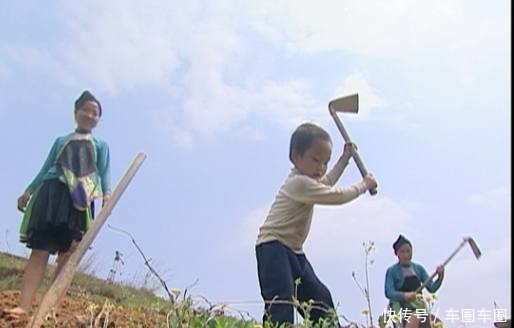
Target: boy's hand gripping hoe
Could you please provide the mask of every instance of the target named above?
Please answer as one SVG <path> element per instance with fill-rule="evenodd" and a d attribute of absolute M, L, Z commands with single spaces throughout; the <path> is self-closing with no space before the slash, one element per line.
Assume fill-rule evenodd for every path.
<path fill-rule="evenodd" d="M 348 143 L 352 142 L 348 133 L 344 127 L 342 123 L 337 114 L 338 112 L 353 113 L 358 113 L 358 94 L 354 94 L 338 98 L 337 98 L 329 102 L 329 111 L 335 122 L 345 142 Z M 365 177 L 368 173 L 368 172 L 361 158 L 356 149 L 355 149 L 353 154 L 353 158 L 362 176 Z M 370 194 L 373 195 L 377 194 L 377 189 L 376 188 L 369 190 Z"/>

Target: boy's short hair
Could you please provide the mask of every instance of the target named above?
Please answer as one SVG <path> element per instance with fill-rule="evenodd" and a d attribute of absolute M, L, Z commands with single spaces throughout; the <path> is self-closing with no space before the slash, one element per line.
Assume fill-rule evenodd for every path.
<path fill-rule="evenodd" d="M 324 129 L 317 125 L 313 123 L 303 123 L 295 129 L 291 137 L 290 144 L 289 159 L 293 161 L 292 157 L 293 151 L 294 151 L 300 155 L 302 154 L 312 145 L 313 141 L 319 138 L 326 141 L 332 142 L 330 136 Z"/>

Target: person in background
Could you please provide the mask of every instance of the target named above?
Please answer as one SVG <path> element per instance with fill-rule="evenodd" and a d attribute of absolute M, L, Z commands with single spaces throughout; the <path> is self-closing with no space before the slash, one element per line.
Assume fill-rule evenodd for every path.
<path fill-rule="evenodd" d="M 405 328 L 417 328 L 421 322 L 428 322 L 428 313 L 424 313 L 426 309 L 426 305 L 421 298 L 422 290 L 416 291 L 430 277 L 423 266 L 412 261 L 412 243 L 406 238 L 401 233 L 393 245 L 394 253 L 398 258 L 398 262 L 388 268 L 386 272 L 385 281 L 385 294 L 390 302 L 389 307 L 404 314 L 407 314 L 402 322 Z M 434 293 L 440 288 L 444 277 L 444 266 L 440 265 L 436 268 L 437 275 L 437 279 L 426 283 L 425 287 L 429 292 Z"/>

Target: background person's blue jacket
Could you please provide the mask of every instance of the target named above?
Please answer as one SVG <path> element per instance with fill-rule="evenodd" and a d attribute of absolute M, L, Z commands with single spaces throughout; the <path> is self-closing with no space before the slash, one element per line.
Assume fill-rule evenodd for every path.
<path fill-rule="evenodd" d="M 403 293 L 400 289 L 404 281 L 404 277 L 401 264 L 398 261 L 397 263 L 389 267 L 386 272 L 385 285 L 385 296 L 389 299 L 391 303 L 404 301 Z M 426 281 L 429 276 L 423 266 L 417 263 L 411 262 L 410 264 L 412 268 L 416 275 L 422 283 Z M 426 287 L 429 292 L 434 293 L 439 289 L 442 283 L 442 279 L 438 279 L 435 281 L 429 281 L 425 287 Z"/>

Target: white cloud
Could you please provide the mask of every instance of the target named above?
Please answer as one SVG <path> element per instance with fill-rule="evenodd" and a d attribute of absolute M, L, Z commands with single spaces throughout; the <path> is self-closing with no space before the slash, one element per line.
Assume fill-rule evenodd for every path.
<path fill-rule="evenodd" d="M 375 88 L 369 84 L 368 80 L 364 74 L 360 72 L 355 72 L 345 78 L 340 87 L 337 88 L 336 97 L 349 94 L 358 93 L 359 95 L 359 112 L 357 116 L 360 119 L 364 119 L 368 117 L 371 110 L 384 106 L 384 100 L 380 96 Z"/>
<path fill-rule="evenodd" d="M 490 105 L 498 99 L 487 99 L 486 91 L 499 79 L 503 79 L 503 85 L 507 85 L 510 62 L 509 41 L 511 37 L 509 16 L 504 13 L 510 12 L 510 1 L 495 2 L 494 6 L 480 1 L 449 1 L 440 0 L 427 2 L 419 0 L 370 1 L 350 1 L 328 0 L 321 3 L 304 0 L 260 1 L 252 7 L 249 24 L 280 47 L 286 47 L 296 54 L 313 54 L 333 52 L 352 55 L 356 58 L 370 62 L 380 61 L 392 66 L 390 71 L 374 71 L 374 75 L 383 74 L 391 75 L 388 81 L 398 84 L 398 92 L 406 82 L 410 93 L 402 96 L 405 102 L 414 100 L 415 91 L 424 97 L 422 105 L 428 105 L 436 99 L 447 100 L 432 107 L 428 111 L 410 110 L 401 102 L 388 101 L 388 121 L 395 121 L 399 127 L 415 130 L 417 126 L 427 123 L 427 118 L 440 121 L 441 113 L 457 113 L 451 122 L 459 118 L 463 111 L 470 117 L 470 110 L 479 111 L 471 106 L 460 103 L 464 97 L 475 104 L 486 103 L 498 114 L 488 118 L 510 116 L 509 107 Z M 494 88 L 495 92 L 509 92 L 501 88 Z M 395 65 L 403 71 L 398 73 L 393 70 Z"/>
<path fill-rule="evenodd" d="M 280 80 L 243 73 L 249 71 L 244 65 L 278 60 L 274 58 L 262 59 L 253 53 L 259 46 L 252 44 L 252 36 L 259 35 L 264 45 L 283 54 L 287 48 L 292 51 L 289 55 L 300 53 L 316 54 L 334 50 L 360 55 L 364 58 L 395 58 L 410 63 L 422 63 L 426 61 L 451 62 L 449 67 L 460 66 L 464 84 L 476 86 L 476 72 L 465 70 L 469 67 L 484 67 L 495 59 L 508 35 L 495 11 L 482 16 L 480 5 L 461 1 L 453 2 L 439 1 L 427 3 L 422 1 L 326 1 L 322 2 L 280 0 L 237 3 L 226 1 L 207 3 L 199 1 L 179 2 L 150 1 L 143 4 L 136 1 L 62 3 L 59 26 L 64 36 L 45 48 L 31 47 L 20 44 L 5 46 L 1 53 L 11 61 L 41 70 L 66 84 L 91 86 L 115 94 L 128 90 L 143 88 L 162 91 L 164 97 L 172 98 L 174 106 L 164 110 L 178 122 L 169 128 L 174 141 L 185 147 L 191 147 L 195 140 L 238 129 L 254 129 L 250 122 L 255 118 L 264 118 L 267 122 L 289 128 L 308 118 L 318 120 L 326 120 L 325 104 L 314 96 L 316 83 L 301 77 L 282 76 Z M 361 96 L 361 110 L 357 118 L 365 118 L 370 110 L 387 105 L 379 91 L 362 72 L 355 71 L 342 82 L 336 93 L 357 90 Z M 404 111 L 387 117 L 404 126 L 413 121 Z M 96 18 L 92 19 L 83 12 L 94 12 Z"/>
<path fill-rule="evenodd" d="M 169 109 L 163 110 L 161 117 L 173 118 L 174 125 L 170 125 L 171 133 L 176 143 L 191 145 L 195 137 L 209 138 L 217 134 L 235 130 L 239 135 L 245 135 L 245 131 L 254 130 L 251 136 L 263 138 L 263 134 L 254 132 L 256 127 L 252 125 L 252 120 L 257 118 L 288 129 L 303 121 L 307 117 L 314 120 L 325 120 L 327 116 L 325 111 L 319 110 L 325 106 L 318 105 L 312 95 L 309 85 L 305 81 L 293 80 L 284 82 L 264 81 L 258 85 L 251 83 L 240 86 L 231 86 L 222 81 L 221 71 L 212 72 L 202 79 L 200 75 L 200 70 L 187 75 L 192 84 L 185 88 L 185 102 L 177 107 L 181 109 L 173 109 L 171 114 Z"/>
<path fill-rule="evenodd" d="M 186 36 L 178 31 L 184 30 L 187 20 L 180 20 L 181 14 L 194 22 L 186 5 L 174 7 L 164 3 L 147 3 L 115 1 L 107 3 L 96 3 L 92 2 L 70 4 L 62 10 L 63 26 L 68 29 L 69 39 L 60 44 L 57 55 L 62 58 L 68 68 L 74 75 L 73 83 L 87 83 L 109 90 L 113 93 L 139 86 L 148 86 L 159 87 L 168 83 L 170 77 L 179 64 L 180 46 L 184 41 Z M 83 12 L 95 12 L 94 20 Z"/>
<path fill-rule="evenodd" d="M 238 129 L 237 134 L 238 138 L 242 138 L 251 140 L 256 141 L 261 141 L 265 139 L 266 137 L 263 131 L 255 127 L 247 126 L 243 126 Z"/>
<path fill-rule="evenodd" d="M 165 136 L 170 138 L 176 146 L 184 150 L 190 150 L 193 148 L 194 140 L 195 139 L 191 131 L 179 124 L 180 120 L 174 110 L 161 110 L 158 114 L 154 116 L 154 124 L 158 127 L 160 131 L 163 131 Z"/>
<path fill-rule="evenodd" d="M 327 105 L 322 106 L 316 102 L 312 94 L 311 87 L 307 81 L 303 80 L 290 80 L 285 82 L 281 82 L 267 81 L 255 96 L 253 104 L 253 112 L 257 115 L 268 119 L 285 127 L 292 127 L 303 121 L 308 117 L 314 120 L 321 120 L 327 116 L 325 111 L 319 110 Z"/>
<path fill-rule="evenodd" d="M 4 59 L 2 60 L 0 60 L 0 80 L 2 80 L 7 79 L 10 75 L 10 71 L 9 71 L 7 62 L 5 54 L 5 47 L 0 47 L 0 58 Z"/>
<path fill-rule="evenodd" d="M 380 196 L 370 198 L 366 197 L 338 207 L 316 207 L 310 236 L 305 247 L 311 256 L 321 260 L 328 260 L 334 258 L 349 258 L 362 252 L 362 243 L 371 240 L 377 244 L 382 243 L 390 244 L 391 240 L 395 240 L 399 232 L 408 234 L 413 228 L 409 226 L 410 216 L 408 206 L 400 204 L 389 198 Z M 339 244 L 345 247 L 333 247 Z"/>
<path fill-rule="evenodd" d="M 312 51 L 349 50 L 362 55 L 381 58 L 386 57 L 409 58 L 416 56 L 427 58 L 436 55 L 445 59 L 452 58 L 455 51 L 465 53 L 472 50 L 476 56 L 491 51 L 483 48 L 483 43 L 497 45 L 505 41 L 508 34 L 507 21 L 497 20 L 503 13 L 500 6 L 496 7 L 496 12 L 492 11 L 489 5 L 483 8 L 480 3 L 471 3 L 467 1 L 454 1 L 450 2 L 441 0 L 428 2 L 414 0 L 376 1 L 348 1 L 328 0 L 321 3 L 304 0 L 284 0 L 255 3 L 251 10 L 256 18 L 252 22 L 262 33 L 273 34 L 277 42 L 286 42 L 299 51 Z M 488 15 L 483 14 L 484 9 L 490 9 Z"/>
<path fill-rule="evenodd" d="M 506 204 L 511 204 L 511 193 L 510 188 L 505 187 L 501 187 L 493 190 L 488 191 L 478 194 L 474 194 L 469 197 L 469 201 L 474 204 L 485 207 L 493 209 L 504 208 Z"/>
<path fill-rule="evenodd" d="M 238 129 L 241 125 L 246 129 L 251 129 L 250 118 L 263 118 L 269 122 L 288 127 L 320 112 L 312 93 L 309 82 L 298 79 L 292 79 L 279 82 L 272 80 L 257 80 L 249 76 L 243 76 L 240 82 L 235 84 L 227 78 L 226 74 L 237 67 L 242 58 L 251 58 L 248 46 L 243 44 L 241 27 L 230 17 L 231 9 L 220 3 L 219 7 L 198 5 L 195 1 L 190 5 L 154 2 L 149 5 L 142 5 L 137 2 L 116 2 L 103 5 L 101 10 L 96 10 L 95 20 L 90 20 L 81 13 L 96 6 L 89 3 L 67 7 L 63 14 L 65 25 L 69 30 L 70 40 L 61 46 L 62 54 L 54 53 L 62 58 L 72 75 L 68 79 L 69 83 L 89 83 L 107 89 L 114 93 L 127 89 L 149 86 L 160 88 L 173 97 L 174 105 L 162 110 L 161 116 L 165 122 L 174 121 L 167 127 L 174 141 L 181 147 L 190 148 L 197 137 L 208 138 L 214 135 Z M 116 21 L 112 19 L 113 12 L 117 17 Z"/>
<path fill-rule="evenodd" d="M 54 58 L 52 52 L 47 49 L 40 49 L 20 43 L 16 43 L 14 44 L 4 44 L 0 49 L 0 58 L 2 58 L 2 62 L 7 62 L 13 67 L 21 66 L 29 70 L 51 70 L 55 69 L 55 73 L 60 75 L 62 70 L 58 68 Z M 5 68 L 5 74 L 11 75 L 8 65 Z"/>
<path fill-rule="evenodd" d="M 235 233 L 236 238 L 232 240 L 227 240 L 224 249 L 226 249 L 225 253 L 228 253 L 239 257 L 242 254 L 247 254 L 248 250 L 253 250 L 259 230 L 259 228 L 264 222 L 266 218 L 271 204 L 267 204 L 249 211 L 243 218 L 239 227 L 236 227 L 237 234 Z"/>
<path fill-rule="evenodd" d="M 133 1 L 92 2 L 63 2 L 58 12 L 54 28 L 59 29 L 60 38 L 48 40 L 44 47 L 24 44 L 11 44 L 8 49 L 11 60 L 23 66 L 43 72 L 65 84 L 82 86 L 87 85 L 108 90 L 113 94 L 125 89 L 149 85 L 157 87 L 167 83 L 170 75 L 178 67 L 180 46 L 186 37 L 182 32 L 190 21 L 179 19 L 184 16 L 191 18 L 186 5 L 174 7 L 163 3 L 156 7 L 156 2 L 143 4 Z M 83 13 L 94 12 L 94 19 Z"/>

